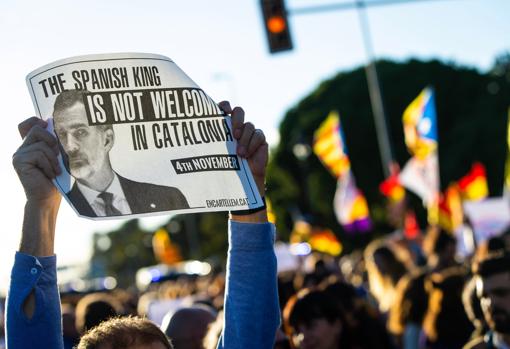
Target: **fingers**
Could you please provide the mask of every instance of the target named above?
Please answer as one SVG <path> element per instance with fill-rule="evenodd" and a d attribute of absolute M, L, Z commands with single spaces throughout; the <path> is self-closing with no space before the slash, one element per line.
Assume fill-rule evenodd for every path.
<path fill-rule="evenodd" d="M 239 107 L 231 108 L 229 101 L 221 101 L 218 105 L 224 112 L 231 115 L 231 120 L 234 138 L 238 140 L 237 154 L 242 157 L 250 157 L 262 146 L 267 144 L 264 133 L 259 129 L 255 129 L 254 125 L 250 122 L 244 123 L 245 113 L 243 109 Z"/>
<path fill-rule="evenodd" d="M 261 129 L 255 129 L 250 140 L 249 144 L 247 148 L 247 152 L 246 157 L 250 157 L 262 146 L 267 146 L 267 144 L 265 136 Z"/>
<path fill-rule="evenodd" d="M 233 113 L 229 102 L 227 101 L 222 101 L 217 105 L 227 114 Z"/>
<path fill-rule="evenodd" d="M 46 128 L 47 124 L 47 122 L 39 118 L 34 116 L 27 119 L 22 122 L 18 125 L 18 128 L 21 138 L 25 138 L 25 137 L 28 133 L 34 126 L 38 126 L 42 128 Z"/>
<path fill-rule="evenodd" d="M 17 172 L 21 172 L 28 171 L 35 166 L 43 171 L 44 174 L 49 178 L 53 178 L 61 172 L 57 156 L 51 148 L 44 142 L 39 142 L 28 145 L 21 146 L 13 156 L 13 164 Z"/>
<path fill-rule="evenodd" d="M 238 139 L 238 143 L 237 152 L 239 156 L 246 157 L 248 153 L 248 150 L 251 139 L 255 130 L 255 128 L 253 124 L 249 122 L 245 124 L 244 124 L 242 128 L 242 130 L 241 137 Z"/>
<path fill-rule="evenodd" d="M 235 107 L 232 112 L 232 116 L 231 118 L 234 137 L 234 138 L 239 140 L 242 134 L 243 130 L 244 120 L 245 114 L 243 109 L 239 107 Z"/>
<path fill-rule="evenodd" d="M 22 146 L 27 146 L 36 143 L 40 142 L 44 142 L 58 154 L 57 142 L 56 138 L 38 124 L 34 124 L 29 130 L 26 134 Z M 21 130 L 20 133 L 21 135 Z"/>
<path fill-rule="evenodd" d="M 243 109 L 239 107 L 232 109 L 228 101 L 221 101 L 218 105 L 225 113 L 231 115 L 232 126 L 234 138 L 239 140 L 241 136 L 244 122 L 245 113 Z"/>

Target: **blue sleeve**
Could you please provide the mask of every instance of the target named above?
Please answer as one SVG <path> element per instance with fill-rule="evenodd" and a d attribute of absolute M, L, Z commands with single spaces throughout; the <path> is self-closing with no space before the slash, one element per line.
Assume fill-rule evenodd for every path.
<path fill-rule="evenodd" d="M 276 259 L 273 248 L 275 232 L 274 225 L 267 223 L 254 224 L 229 221 L 229 247 L 227 265 L 227 273 L 224 314 L 224 328 L 217 349 L 269 349 L 273 348 L 276 331 L 280 323 L 280 315 L 277 288 Z"/>
<path fill-rule="evenodd" d="M 35 348 L 46 349 L 59 349 L 63 348 L 60 300 L 57 284 L 56 271 L 56 256 L 36 257 L 18 252 L 15 257 L 15 262 L 12 270 L 6 310 L 6 341 L 8 349 L 31 349 Z M 23 311 L 23 304 L 27 297 L 33 290 L 35 294 L 35 312 L 31 319 L 27 318 Z"/>

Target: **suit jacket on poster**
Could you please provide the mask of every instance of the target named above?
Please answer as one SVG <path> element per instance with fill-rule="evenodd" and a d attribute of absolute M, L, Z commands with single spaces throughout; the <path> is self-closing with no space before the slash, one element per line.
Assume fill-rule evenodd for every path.
<path fill-rule="evenodd" d="M 130 207 L 133 214 L 172 210 L 189 208 L 189 204 L 180 190 L 174 187 L 170 187 L 146 183 L 136 182 L 123 177 L 117 174 L 118 178 L 126 199 Z M 76 182 L 67 194 L 68 197 L 80 215 L 91 217 L 98 217 L 79 189 Z"/>

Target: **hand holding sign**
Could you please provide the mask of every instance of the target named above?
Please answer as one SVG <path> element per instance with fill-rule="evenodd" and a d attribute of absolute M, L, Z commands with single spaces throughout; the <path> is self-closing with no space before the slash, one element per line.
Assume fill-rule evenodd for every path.
<path fill-rule="evenodd" d="M 254 125 L 250 122 L 244 123 L 244 110 L 238 106 L 232 109 L 228 101 L 223 101 L 219 103 L 220 108 L 226 113 L 231 115 L 232 121 L 232 126 L 234 137 L 238 142 L 237 149 L 237 154 L 242 157 L 247 159 L 251 171 L 258 188 L 260 195 L 263 196 L 265 192 L 265 175 L 268 158 L 268 145 L 266 141 L 264 133 L 259 129 L 255 129 Z"/>
<path fill-rule="evenodd" d="M 51 181 L 60 171 L 57 158 L 58 150 L 56 139 L 49 133 L 45 129 L 48 123 L 36 117 L 31 117 L 20 123 L 18 127 L 21 136 L 23 140 L 22 144 L 13 155 L 13 165 L 23 186 L 28 202 L 60 202 L 60 196 L 57 190 Z"/>

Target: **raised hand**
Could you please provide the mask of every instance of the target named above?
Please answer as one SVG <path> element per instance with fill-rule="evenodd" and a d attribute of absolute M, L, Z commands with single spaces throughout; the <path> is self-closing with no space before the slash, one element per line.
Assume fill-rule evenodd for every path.
<path fill-rule="evenodd" d="M 24 188 L 27 201 L 36 203 L 47 204 L 58 204 L 60 201 L 60 195 L 51 180 L 61 173 L 57 157 L 59 152 L 56 138 L 44 129 L 48 123 L 36 117 L 32 117 L 27 119 L 18 125 L 18 129 L 23 141 L 21 145 L 13 155 L 13 165 Z"/>
<path fill-rule="evenodd" d="M 238 141 L 237 154 L 242 157 L 247 159 L 249 165 L 255 181 L 262 196 L 265 194 L 265 177 L 268 158 L 268 145 L 263 131 L 255 128 L 253 124 L 249 122 L 244 123 L 244 116 L 245 114 L 242 108 L 236 107 L 232 109 L 228 101 L 223 101 L 219 103 L 220 108 L 226 113 L 231 115 L 233 132 L 234 138 Z"/>

